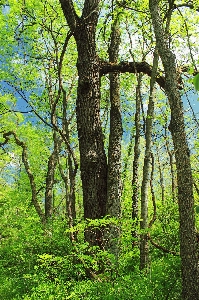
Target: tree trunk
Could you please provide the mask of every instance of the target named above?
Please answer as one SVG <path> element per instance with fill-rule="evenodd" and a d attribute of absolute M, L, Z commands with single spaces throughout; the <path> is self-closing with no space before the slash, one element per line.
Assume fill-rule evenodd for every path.
<path fill-rule="evenodd" d="M 138 83 L 136 89 L 136 103 L 135 124 L 135 131 L 136 129 L 135 136 L 134 152 L 133 169 L 133 173 L 132 186 L 133 190 L 132 199 L 132 220 L 136 222 L 132 224 L 134 228 L 138 226 L 138 217 L 139 219 L 138 213 L 138 209 L 139 189 L 139 167 L 140 147 L 140 126 L 141 128 L 140 119 L 141 99 L 141 84 L 142 76 L 140 73 L 137 77 Z M 132 233 L 132 247 L 136 247 L 138 238 L 137 230 L 133 228 Z"/>
<path fill-rule="evenodd" d="M 94 219 L 103 217 L 105 214 L 107 195 L 107 161 L 104 146 L 103 136 L 100 115 L 100 87 L 99 60 L 96 52 L 95 35 L 98 18 L 99 8 L 99 1 L 85 1 L 81 19 L 76 15 L 72 1 L 68 1 L 60 0 L 65 17 L 76 41 L 78 53 L 77 70 L 78 68 L 78 83 L 76 109 L 77 123 L 80 154 L 80 165 L 83 193 L 84 215 L 84 219 Z M 85 233 L 86 240 L 92 245 L 97 245 L 101 246 L 102 240 L 101 231 L 89 229 Z"/>
<path fill-rule="evenodd" d="M 150 93 L 147 113 L 146 122 L 146 134 L 145 138 L 146 140 L 145 153 L 143 171 L 143 177 L 141 189 L 141 217 L 140 228 L 143 232 L 141 233 L 140 244 L 140 268 L 141 270 L 147 267 L 148 263 L 148 235 L 146 231 L 148 227 L 148 190 L 150 179 L 150 168 L 151 152 L 152 134 L 152 130 L 154 115 L 154 87 L 156 79 L 157 70 L 158 64 L 158 54 L 156 49 L 154 52 L 153 68 L 150 83 Z"/>
<path fill-rule="evenodd" d="M 60 169 L 62 178 L 63 178 L 65 186 L 66 196 L 66 216 L 68 216 L 68 224 L 70 229 L 72 229 L 75 224 L 76 218 L 76 198 L 75 194 L 76 182 L 77 169 L 72 155 L 69 151 L 66 160 L 66 165 L 68 169 L 68 173 L 66 176 L 65 174 L 61 168 Z M 63 96 L 63 119 L 62 123 L 63 133 L 67 140 L 70 145 L 70 133 L 69 122 L 67 118 L 67 98 L 70 96 L 71 92 L 67 96 L 65 91 L 62 86 Z M 77 240 L 77 233 L 72 230 L 70 233 L 70 237 L 72 243 L 73 242 Z"/>
<path fill-rule="evenodd" d="M 119 73 L 115 72 L 116 73 L 110 73 L 109 77 L 110 79 L 110 101 L 111 105 L 110 116 L 110 133 L 109 138 L 108 161 L 108 167 L 107 190 L 107 199 L 106 214 L 119 219 L 121 215 L 121 203 L 120 205 L 121 197 L 121 151 L 122 129 L 121 111 L 120 102 L 120 84 Z M 120 33 L 119 26 L 117 18 L 112 26 L 111 39 L 109 50 L 109 62 L 117 62 L 120 42 Z M 119 242 L 120 230 L 119 225 L 111 225 L 107 228 L 106 237 L 107 247 L 111 252 L 117 256 L 119 252 Z"/>
<path fill-rule="evenodd" d="M 53 133 L 54 149 L 50 156 L 48 160 L 48 165 L 46 177 L 45 194 L 45 217 L 47 222 L 48 220 L 49 219 L 50 219 L 53 213 L 53 193 L 54 179 L 55 171 L 58 159 L 58 143 L 56 134 L 55 130 Z"/>
<path fill-rule="evenodd" d="M 170 128 L 173 140 L 175 153 L 177 173 L 178 193 L 178 198 L 180 221 L 180 251 L 181 259 L 182 281 L 182 300 L 189 300 L 198 299 L 199 292 L 198 283 L 198 265 L 197 258 L 195 225 L 194 214 L 194 208 L 193 185 L 189 150 L 186 138 L 182 103 L 178 89 L 178 85 L 176 69 L 175 56 L 168 47 L 165 33 L 163 27 L 163 22 L 160 16 L 158 4 L 158 0 L 149 0 L 150 8 L 156 39 L 157 47 L 164 67 L 166 80 L 165 89 L 168 97 L 171 110 L 171 119 Z"/>
<path fill-rule="evenodd" d="M 167 134 L 167 128 L 165 128 L 165 141 L 167 152 L 169 157 L 169 161 L 171 176 L 171 180 L 172 184 L 171 188 L 172 192 L 172 198 L 174 202 L 176 199 L 176 174 L 174 164 L 175 166 L 174 155 L 174 150 L 170 150 Z"/>

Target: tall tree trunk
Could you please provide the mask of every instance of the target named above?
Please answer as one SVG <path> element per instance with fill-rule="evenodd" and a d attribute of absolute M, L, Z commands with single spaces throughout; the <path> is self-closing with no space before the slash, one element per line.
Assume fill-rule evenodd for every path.
<path fill-rule="evenodd" d="M 178 193 L 178 198 L 180 221 L 180 249 L 182 278 L 182 299 L 185 300 L 198 299 L 199 292 L 198 281 L 198 266 L 196 246 L 195 219 L 194 221 L 194 208 L 193 185 L 189 150 L 187 142 L 184 123 L 183 108 L 181 98 L 178 89 L 178 85 L 176 67 L 175 56 L 169 48 L 167 38 L 163 26 L 163 21 L 161 18 L 157 0 L 150 0 L 150 10 L 156 38 L 157 47 L 164 67 L 166 83 L 165 88 L 169 101 L 171 112 L 171 119 L 170 128 L 173 140 L 175 153 L 177 173 Z"/>
<path fill-rule="evenodd" d="M 107 190 L 107 197 L 106 214 L 116 218 L 120 218 L 121 214 L 121 203 L 120 205 L 121 197 L 121 150 L 122 130 L 122 126 L 120 100 L 120 81 L 118 72 L 114 72 L 109 74 L 110 82 L 110 101 L 111 105 L 110 116 L 110 131 L 109 138 L 108 161 L 108 167 Z M 109 61 L 115 63 L 117 62 L 120 42 L 120 31 L 119 26 L 117 18 L 112 26 L 111 41 L 109 47 Z M 115 226 L 111 224 L 107 230 L 108 235 L 106 236 L 108 249 L 117 256 L 119 252 L 119 241 L 120 231 L 119 224 Z"/>
<path fill-rule="evenodd" d="M 76 159 L 73 154 L 69 151 L 68 151 L 66 159 L 66 162 L 64 167 L 69 171 L 65 173 L 59 161 L 59 168 L 60 174 L 64 183 L 65 189 L 65 199 L 66 216 L 68 221 L 68 225 L 71 230 L 75 224 L 76 214 L 76 201 L 75 192 L 76 182 L 77 166 L 75 161 Z M 70 144 L 70 133 L 69 124 L 67 113 L 67 100 L 70 95 L 70 91 L 68 95 L 66 95 L 66 91 L 65 91 L 62 86 L 63 97 L 63 101 L 62 105 L 63 107 L 62 122 L 62 133 L 65 138 L 66 139 L 62 141 L 66 143 L 66 150 Z M 70 236 L 71 242 L 73 242 L 77 240 L 77 233 L 72 231 L 70 232 Z"/>
<path fill-rule="evenodd" d="M 162 205 L 166 204 L 165 203 L 165 190 L 164 177 L 162 168 L 161 163 L 160 157 L 159 150 L 158 146 L 156 146 L 157 159 L 158 163 L 159 176 L 161 191 L 161 195 Z"/>
<path fill-rule="evenodd" d="M 175 181 L 176 183 L 176 177 L 175 179 L 176 175 L 174 165 L 175 164 L 174 159 L 174 151 L 172 150 L 170 150 L 168 141 L 168 137 L 166 135 L 165 133 L 165 135 L 166 147 L 169 158 L 170 170 L 171 174 L 172 188 L 171 186 L 172 192 L 172 198 L 174 202 L 176 198 L 176 186 Z"/>
<path fill-rule="evenodd" d="M 136 222 L 133 223 L 132 238 L 132 247 L 136 246 L 138 237 L 137 230 L 133 228 L 137 227 L 138 223 L 138 207 L 139 187 L 139 167 L 140 147 L 140 132 L 141 128 L 140 120 L 141 100 L 141 86 L 142 74 L 138 74 L 137 79 L 138 83 L 136 89 L 136 103 L 135 124 L 135 139 L 134 150 L 133 171 L 132 186 L 133 190 L 132 197 L 132 220 Z"/>
<path fill-rule="evenodd" d="M 66 19 L 75 38 L 77 46 L 78 54 L 77 68 L 78 70 L 78 83 L 76 109 L 77 123 L 80 154 L 80 166 L 83 192 L 84 218 L 89 219 L 101 218 L 105 215 L 105 211 L 107 198 L 107 161 L 104 146 L 103 136 L 100 115 L 100 87 L 99 60 L 96 53 L 95 34 L 99 11 L 99 1 L 93 1 L 89 0 L 85 1 L 81 18 L 79 18 L 75 12 L 72 1 L 68 0 L 60 0 L 61 5 Z M 102 241 L 101 231 L 89 229 L 85 233 L 85 237 L 88 242 L 93 245 L 101 245 Z"/>
<path fill-rule="evenodd" d="M 148 227 L 148 190 L 150 179 L 150 166 L 151 152 L 152 130 L 154 114 L 154 87 L 156 79 L 157 70 L 158 64 L 158 54 L 155 49 L 154 54 L 153 68 L 150 83 L 150 92 L 148 108 L 147 112 L 146 125 L 146 140 L 145 153 L 143 171 L 143 177 L 141 189 L 141 217 L 140 228 L 143 232 L 140 239 L 140 268 L 141 270 L 147 267 L 148 261 L 148 236 L 146 231 Z"/>

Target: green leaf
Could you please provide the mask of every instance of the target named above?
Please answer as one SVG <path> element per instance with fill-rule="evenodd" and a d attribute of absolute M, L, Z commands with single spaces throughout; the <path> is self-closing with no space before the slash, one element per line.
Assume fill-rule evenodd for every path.
<path fill-rule="evenodd" d="M 194 86 L 197 91 L 199 91 L 199 73 L 194 77 L 193 82 Z"/>
<path fill-rule="evenodd" d="M 195 209 L 196 209 L 196 213 L 199 214 L 199 206 L 196 206 Z"/>

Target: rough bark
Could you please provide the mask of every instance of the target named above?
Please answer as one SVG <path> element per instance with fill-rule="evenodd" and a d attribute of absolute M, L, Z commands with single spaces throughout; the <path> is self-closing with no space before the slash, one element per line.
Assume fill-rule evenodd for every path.
<path fill-rule="evenodd" d="M 122 126 L 120 100 L 120 81 L 119 77 L 120 75 L 116 72 L 109 74 L 110 84 L 110 102 L 111 106 L 110 113 L 110 131 L 109 138 L 108 161 L 108 166 L 107 189 L 107 197 L 106 214 L 111 217 L 120 218 L 121 214 L 121 206 L 120 202 L 121 198 L 121 150 L 122 130 Z M 117 256 L 119 252 L 119 241 L 120 231 L 119 224 L 117 225 L 110 224 L 110 225 L 106 230 L 106 246 L 111 252 Z M 109 62 L 117 62 L 120 42 L 120 34 L 119 25 L 116 19 L 112 26 L 111 41 L 109 47 Z"/>
<path fill-rule="evenodd" d="M 181 260 L 182 282 L 182 299 L 185 300 L 198 299 L 199 292 L 198 287 L 198 268 L 196 238 L 195 228 L 194 211 L 193 183 L 191 170 L 189 149 L 187 144 L 184 121 L 182 101 L 178 89 L 175 56 L 169 48 L 165 35 L 162 18 L 161 19 L 157 0 L 150 0 L 149 3 L 156 40 L 157 47 L 165 70 L 165 88 L 169 101 L 171 112 L 171 119 L 170 128 L 174 145 L 177 172 L 178 194 L 178 198 L 180 221 L 180 252 Z"/>
<path fill-rule="evenodd" d="M 84 218 L 92 219 L 104 217 L 105 213 L 107 194 L 107 161 L 104 146 L 103 136 L 100 117 L 100 85 L 99 60 L 96 53 L 95 34 L 99 11 L 99 1 L 85 1 L 81 18 L 77 17 L 71 1 L 64 0 L 60 0 L 61 5 L 66 19 L 76 41 L 78 54 L 77 68 L 78 70 L 78 83 L 76 107 L 77 125 L 79 142 L 80 156 L 80 166 L 83 192 Z M 94 230 L 90 229 L 85 232 L 85 237 L 88 242 L 93 245 L 101 245 L 101 234 L 100 230 Z"/>

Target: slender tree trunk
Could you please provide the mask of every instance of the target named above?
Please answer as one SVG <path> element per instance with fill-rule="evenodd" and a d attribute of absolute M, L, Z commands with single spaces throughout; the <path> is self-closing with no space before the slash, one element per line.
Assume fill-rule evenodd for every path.
<path fill-rule="evenodd" d="M 74 224 L 76 217 L 75 200 L 75 181 L 76 173 L 75 173 L 73 168 L 71 156 L 69 154 L 68 159 L 69 175 L 70 185 L 68 201 L 67 206 L 68 215 L 70 222 L 70 227 L 74 226 Z"/>
<path fill-rule="evenodd" d="M 157 216 L 157 215 L 156 211 L 157 213 L 156 201 L 154 188 L 153 183 L 154 179 L 155 161 L 153 153 L 151 151 L 151 172 L 150 185 L 151 195 L 153 206 L 153 215 L 148 225 L 148 228 L 152 228 L 151 227 L 155 221 Z M 149 238 L 149 233 L 148 236 Z"/>
<path fill-rule="evenodd" d="M 172 198 L 174 202 L 176 198 L 176 186 L 175 181 L 176 183 L 176 178 L 175 178 L 176 176 L 174 166 L 174 151 L 169 149 L 169 144 L 167 138 L 165 133 L 166 146 L 167 152 L 169 156 L 169 160 L 171 176 L 172 186 Z"/>
<path fill-rule="evenodd" d="M 66 159 L 66 165 L 68 169 L 68 173 L 66 176 L 62 169 L 60 169 L 62 178 L 64 180 L 66 195 L 66 215 L 68 218 L 68 224 L 70 229 L 72 229 L 75 224 L 76 216 L 76 198 L 75 194 L 76 182 L 77 167 L 73 164 L 73 160 L 72 156 L 70 152 L 68 152 L 68 156 Z M 67 119 L 67 98 L 69 97 L 70 93 L 70 91 L 67 97 L 66 92 L 62 86 L 63 96 L 63 119 L 62 123 L 63 133 L 67 140 L 70 145 L 70 134 L 69 123 Z M 77 233 L 72 231 L 70 233 L 70 238 L 73 243 L 77 238 Z"/>
<path fill-rule="evenodd" d="M 154 57 L 152 74 L 150 84 L 150 92 L 148 108 L 147 112 L 146 125 L 146 140 L 145 153 L 143 171 L 143 177 L 141 189 L 141 217 L 140 228 L 143 232 L 140 239 L 140 268 L 141 270 L 147 267 L 148 261 L 148 235 L 146 231 L 148 227 L 148 190 L 150 179 L 150 166 L 151 152 L 152 130 L 154 114 L 154 87 L 156 78 L 158 63 L 158 54 L 156 50 L 154 52 Z"/>
<path fill-rule="evenodd" d="M 141 128 L 140 119 L 141 99 L 141 83 L 142 77 L 141 73 L 138 77 L 138 84 L 136 88 L 136 104 L 135 123 L 135 127 L 136 131 L 135 134 L 134 155 L 133 166 L 133 174 L 132 185 L 133 189 L 132 200 L 132 220 L 136 222 L 134 224 L 133 222 L 132 239 L 132 245 L 133 247 L 137 245 L 138 234 L 136 229 L 134 229 L 138 224 L 138 209 L 139 189 L 139 176 L 138 172 L 139 167 L 140 147 L 140 132 Z"/>
<path fill-rule="evenodd" d="M 45 217 L 47 221 L 52 215 L 53 213 L 53 191 L 54 181 L 55 171 L 57 163 L 58 157 L 58 151 L 57 146 L 58 148 L 58 143 L 57 138 L 55 130 L 53 133 L 54 149 L 50 156 L 48 160 L 48 165 L 46 178 L 45 195 Z"/>
<path fill-rule="evenodd" d="M 55 130 L 53 130 L 53 150 L 51 154 L 48 159 L 48 164 L 46 177 L 45 194 L 45 215 L 46 221 L 49 221 L 52 216 L 53 212 L 53 193 L 54 181 L 55 181 L 54 177 L 58 159 L 58 155 L 60 143 L 58 140 L 57 134 Z M 51 110 L 51 122 L 53 126 L 57 126 L 56 105 L 56 99 L 55 95 L 53 91 L 53 81 L 52 76 L 50 72 L 47 72 L 45 77 L 48 93 L 48 97 Z M 52 67 L 52 62 L 53 61 L 49 60 L 48 65 L 49 70 L 51 70 L 53 66 Z"/>
<path fill-rule="evenodd" d="M 160 156 L 158 146 L 156 148 L 157 157 L 158 165 L 159 175 L 160 183 L 161 191 L 161 195 L 162 205 L 166 204 L 165 203 L 165 188 L 164 179 L 163 172 L 161 164 Z"/>
<path fill-rule="evenodd" d="M 175 153 L 177 173 L 178 193 L 178 198 L 180 221 L 180 251 L 181 259 L 182 281 L 182 300 L 189 300 L 198 299 L 199 292 L 198 281 L 198 263 L 197 258 L 195 225 L 194 214 L 194 208 L 193 185 L 189 150 L 186 138 L 182 103 L 178 87 L 175 56 L 171 51 L 167 43 L 166 35 L 163 28 L 163 21 L 161 19 L 157 0 L 149 0 L 150 8 L 156 39 L 157 47 L 164 67 L 166 80 L 165 89 L 168 97 L 171 110 L 171 119 L 170 128 L 173 140 Z"/>
<path fill-rule="evenodd" d="M 68 171 L 66 175 L 59 163 L 59 169 L 65 188 L 65 201 L 66 207 L 65 205 L 66 213 L 66 217 L 68 222 L 68 226 L 71 230 L 75 224 L 76 216 L 76 208 L 75 204 L 76 204 L 75 190 L 75 186 L 76 180 L 75 182 L 76 175 L 76 171 L 73 167 L 72 161 L 70 153 L 68 153 L 68 157 L 66 157 L 66 167 Z M 77 233 L 72 230 L 70 233 L 70 238 L 71 242 L 73 242 L 77 240 Z"/>
<path fill-rule="evenodd" d="M 108 167 L 107 190 L 107 197 L 106 214 L 112 217 L 120 218 L 121 214 L 121 206 L 120 202 L 121 198 L 121 151 L 122 129 L 121 111 L 120 102 L 120 86 L 119 73 L 115 72 L 116 73 L 110 73 L 109 77 L 110 79 L 110 101 L 111 105 L 110 116 L 110 133 L 109 138 L 108 161 Z M 120 42 L 120 34 L 119 25 L 116 19 L 112 27 L 111 40 L 109 48 L 109 61 L 114 63 L 117 62 Z M 107 246 L 109 250 L 117 256 L 119 252 L 119 241 L 120 231 L 119 224 L 115 226 L 115 225 L 110 224 L 109 228 L 105 229 L 108 231 L 106 237 Z"/>

